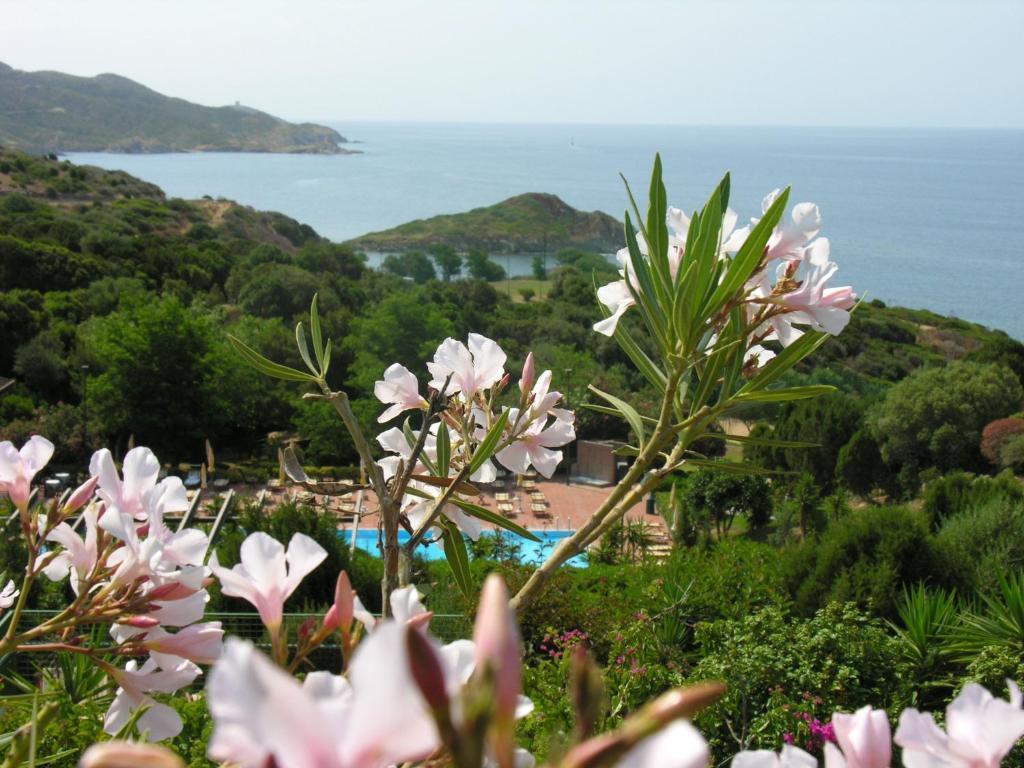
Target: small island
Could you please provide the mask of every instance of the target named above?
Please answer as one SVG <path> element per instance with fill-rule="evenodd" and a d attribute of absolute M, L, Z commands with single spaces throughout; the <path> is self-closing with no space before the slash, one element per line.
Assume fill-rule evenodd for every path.
<path fill-rule="evenodd" d="M 553 194 L 525 193 L 505 200 L 496 204 L 457 214 L 441 215 L 409 222 L 385 231 L 370 233 L 350 241 L 350 245 L 362 251 L 395 252 L 426 249 L 438 245 L 446 245 L 458 251 L 483 250 L 495 253 L 531 253 L 554 252 L 564 248 L 574 248 L 611 254 L 621 247 L 623 238 L 623 225 L 613 217 L 600 211 L 585 212 L 575 209 Z"/>
<path fill-rule="evenodd" d="M 247 152 L 325 154 L 351 154 L 357 151 L 341 147 L 348 140 L 332 128 L 310 123 L 295 124 L 242 105 L 209 107 L 166 96 L 131 80 L 111 73 L 89 78 L 48 71 L 25 73 L 0 62 L 0 145 L 32 153 L 95 152 L 141 153 L 194 152 Z"/>

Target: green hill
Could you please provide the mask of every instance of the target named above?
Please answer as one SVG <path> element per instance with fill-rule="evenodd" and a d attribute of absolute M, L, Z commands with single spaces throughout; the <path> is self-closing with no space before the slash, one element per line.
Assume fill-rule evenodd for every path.
<path fill-rule="evenodd" d="M 622 244 L 622 223 L 602 212 L 584 212 L 574 209 L 555 195 L 538 193 L 528 193 L 513 197 L 493 205 L 458 214 L 436 216 L 425 220 L 416 220 L 385 231 L 370 233 L 349 242 L 353 247 L 368 251 L 399 251 L 428 248 L 433 245 L 444 244 L 461 251 L 480 248 L 491 252 L 553 252 L 563 248 L 576 248 L 607 253 L 616 251 Z"/>
<path fill-rule="evenodd" d="M 308 123 L 293 124 L 254 109 L 239 106 L 207 107 L 163 95 L 129 79 L 111 74 L 88 78 L 53 72 L 24 72 L 0 63 L 0 144 L 35 153 L 74 151 L 101 151 L 135 153 L 193 151 L 232 151 L 334 154 L 346 152 L 339 145 L 347 140 L 331 128 Z"/>

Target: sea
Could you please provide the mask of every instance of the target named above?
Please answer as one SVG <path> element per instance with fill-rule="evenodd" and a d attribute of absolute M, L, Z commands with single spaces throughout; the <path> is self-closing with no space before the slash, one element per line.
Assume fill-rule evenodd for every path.
<path fill-rule="evenodd" d="M 577 209 L 604 211 L 621 219 L 628 202 L 621 173 L 644 206 L 654 153 L 661 153 L 670 204 L 689 210 L 700 206 L 726 171 L 731 172 L 731 204 L 743 220 L 760 214 L 761 197 L 777 187 L 792 186 L 792 202 L 813 201 L 820 206 L 833 257 L 840 267 L 834 285 L 850 284 L 868 298 L 960 317 L 1024 337 L 1024 131 L 1016 130 L 486 124 L 331 122 L 360 154 L 334 156 L 212 153 L 145 155 L 72 153 L 71 160 L 125 171 L 161 186 L 172 197 L 225 197 L 256 208 L 285 212 L 336 242 L 439 214 L 463 212 L 527 192 L 552 192 Z M 495 259 L 514 275 L 530 273 L 532 255 L 499 255 Z M 370 265 L 378 265 L 382 254 L 370 254 Z"/>

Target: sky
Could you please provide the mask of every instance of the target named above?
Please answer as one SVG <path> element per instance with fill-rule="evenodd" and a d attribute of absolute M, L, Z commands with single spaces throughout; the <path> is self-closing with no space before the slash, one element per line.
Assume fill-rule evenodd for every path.
<path fill-rule="evenodd" d="M 166 94 L 213 106 L 239 102 L 294 120 L 348 121 L 359 120 L 482 122 L 847 126 L 1024 127 L 1021 78 L 1024 73 L 1024 0 L 624 0 L 90 0 L 0 0 L 0 60 L 20 70 L 56 70 L 84 76 L 115 71 Z"/>

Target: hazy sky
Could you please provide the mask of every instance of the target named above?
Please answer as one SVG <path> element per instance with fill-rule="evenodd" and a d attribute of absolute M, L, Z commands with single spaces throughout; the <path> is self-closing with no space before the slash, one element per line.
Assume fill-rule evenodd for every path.
<path fill-rule="evenodd" d="M 1024 127 L 1024 0 L 676 0 L 520 0 L 499 3 L 481 0 L 0 0 L 0 60 L 22 70 L 52 69 L 84 75 L 115 71 L 168 94 L 211 105 L 241 102 L 291 119 L 530 122 Z"/>

